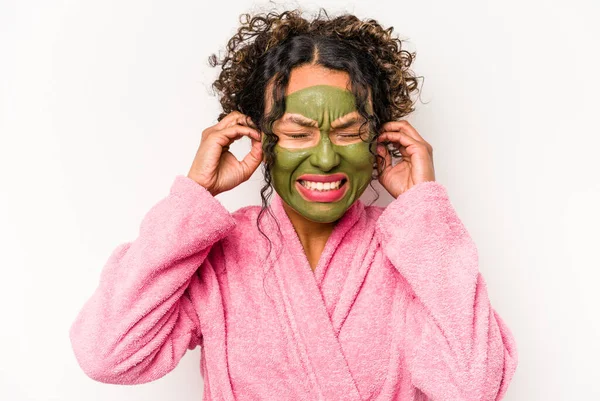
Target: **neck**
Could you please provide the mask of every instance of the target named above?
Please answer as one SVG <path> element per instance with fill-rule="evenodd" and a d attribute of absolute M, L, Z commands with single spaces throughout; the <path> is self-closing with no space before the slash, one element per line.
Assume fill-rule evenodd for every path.
<path fill-rule="evenodd" d="M 337 222 L 325 223 L 315 222 L 307 219 L 284 202 L 282 202 L 284 210 L 285 210 L 292 224 L 302 243 L 307 254 L 311 252 L 318 252 L 322 251 Z"/>

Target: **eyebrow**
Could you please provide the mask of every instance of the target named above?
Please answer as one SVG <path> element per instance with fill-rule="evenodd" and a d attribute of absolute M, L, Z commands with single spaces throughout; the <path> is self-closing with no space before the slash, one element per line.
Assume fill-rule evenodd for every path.
<path fill-rule="evenodd" d="M 280 121 L 285 122 L 289 122 L 297 124 L 304 127 L 318 127 L 318 125 L 317 121 L 307 118 L 304 117 L 300 115 L 290 114 L 287 115 Z"/>
<path fill-rule="evenodd" d="M 331 128 L 334 129 L 342 129 L 350 127 L 360 122 L 364 122 L 364 118 L 361 116 L 352 116 L 352 117 L 345 121 L 343 121 L 344 117 L 342 117 L 335 121 L 331 123 Z M 341 119 L 341 122 L 337 122 L 340 121 Z"/>
<path fill-rule="evenodd" d="M 288 114 L 282 118 L 281 123 L 292 123 L 297 124 L 301 126 L 311 128 L 318 127 L 318 122 L 316 121 L 298 114 Z M 344 122 L 344 116 L 339 118 L 331 124 L 331 129 L 342 129 L 350 127 L 354 125 L 359 122 L 364 120 L 362 117 L 354 116 L 351 117 Z"/>

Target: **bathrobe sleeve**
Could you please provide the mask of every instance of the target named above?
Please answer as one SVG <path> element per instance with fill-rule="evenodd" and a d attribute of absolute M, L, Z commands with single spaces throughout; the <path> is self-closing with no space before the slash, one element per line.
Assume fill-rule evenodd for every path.
<path fill-rule="evenodd" d="M 116 384 L 138 384 L 153 381 L 173 370 L 187 350 L 199 345 L 201 334 L 200 322 L 190 299 L 188 287 L 195 273 L 205 259 L 212 245 L 224 237 L 235 225 L 232 215 L 204 188 L 186 176 L 178 175 L 172 184 L 169 195 L 160 201 L 149 210 L 141 223 L 138 236 L 134 241 L 121 244 L 112 252 L 101 273 L 99 284 L 78 314 L 70 329 L 70 339 L 77 361 L 84 372 L 95 381 Z"/>
<path fill-rule="evenodd" d="M 405 361 L 415 387 L 435 401 L 496 401 L 503 397 L 516 370 L 517 352 L 515 341 L 509 329 L 490 304 L 485 281 L 478 269 L 478 253 L 475 245 L 448 198 L 446 188 L 438 182 L 428 181 L 413 186 L 388 205 L 378 219 L 377 226 L 384 255 L 400 274 L 400 283 L 406 287 L 406 308 L 402 322 L 403 342 Z"/>

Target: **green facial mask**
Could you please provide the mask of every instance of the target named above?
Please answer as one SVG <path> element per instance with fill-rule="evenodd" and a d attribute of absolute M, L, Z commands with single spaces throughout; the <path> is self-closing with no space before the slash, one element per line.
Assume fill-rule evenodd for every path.
<path fill-rule="evenodd" d="M 353 93 L 338 87 L 327 85 L 316 85 L 299 90 L 286 97 L 286 113 L 299 114 L 317 122 L 319 135 L 309 147 L 296 146 L 290 147 L 279 146 L 284 136 L 288 145 L 292 140 L 285 133 L 275 132 L 280 138 L 274 149 L 276 156 L 272 172 L 274 189 L 289 206 L 306 218 L 312 221 L 325 223 L 337 221 L 355 201 L 359 199 L 371 180 L 375 158 L 369 151 L 369 144 L 359 139 L 346 144 L 330 139 L 331 123 L 340 118 L 357 110 Z M 345 173 L 349 180 L 343 185 L 348 187 L 343 198 L 334 202 L 318 202 L 305 199 L 299 191 L 297 179 L 304 174 L 331 175 L 337 173 Z M 316 134 L 317 127 L 311 130 Z M 355 128 L 354 133 L 359 133 Z"/>

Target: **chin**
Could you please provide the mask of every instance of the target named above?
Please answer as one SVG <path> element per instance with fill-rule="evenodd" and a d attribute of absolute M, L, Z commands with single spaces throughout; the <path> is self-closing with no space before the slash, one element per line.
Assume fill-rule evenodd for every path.
<path fill-rule="evenodd" d="M 302 216 L 311 221 L 318 223 L 331 223 L 336 221 L 340 219 L 344 215 L 346 211 L 345 211 L 340 214 L 339 213 L 333 214 L 325 212 L 319 213 L 312 213 L 308 214 L 299 212 Z"/>
<path fill-rule="evenodd" d="M 307 219 L 317 223 L 323 223 L 323 224 L 327 223 L 331 223 L 337 221 L 341 216 L 340 217 L 322 216 L 317 217 L 313 217 L 303 216 Z"/>

